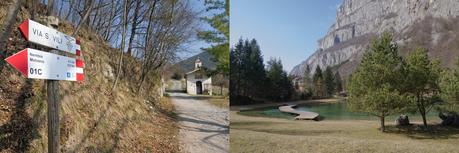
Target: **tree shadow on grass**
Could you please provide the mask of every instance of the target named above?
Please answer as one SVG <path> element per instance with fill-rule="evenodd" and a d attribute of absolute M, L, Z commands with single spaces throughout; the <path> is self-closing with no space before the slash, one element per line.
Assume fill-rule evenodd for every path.
<path fill-rule="evenodd" d="M 423 129 L 423 125 L 411 124 L 412 125 L 404 126 L 399 126 L 391 125 L 386 127 L 386 133 L 390 133 L 395 134 L 404 135 L 410 138 L 415 139 L 446 139 L 455 138 L 459 139 L 459 128 L 450 127 L 448 126 L 444 126 L 440 124 L 431 125 L 430 124 L 428 129 Z"/>
<path fill-rule="evenodd" d="M 27 106 L 27 98 L 31 97 L 32 93 L 31 88 L 32 90 L 32 82 L 29 80 L 27 80 L 20 90 L 20 94 L 14 99 L 15 105 L 13 109 L 13 113 L 9 121 L 5 124 L 0 127 L 0 151 L 10 149 L 15 152 L 24 152 L 28 151 L 31 141 L 35 139 L 40 137 L 38 130 L 38 126 L 34 122 L 33 118 L 26 112 Z"/>

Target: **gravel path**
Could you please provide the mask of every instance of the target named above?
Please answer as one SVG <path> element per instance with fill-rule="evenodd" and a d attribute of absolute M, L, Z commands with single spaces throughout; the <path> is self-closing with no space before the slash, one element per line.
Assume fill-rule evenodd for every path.
<path fill-rule="evenodd" d="M 185 152 L 196 153 L 212 153 L 229 152 L 229 111 L 212 105 L 202 98 L 181 93 L 170 93 L 173 103 L 176 109 L 176 113 L 178 114 L 178 120 L 181 128 L 180 131 L 180 141 L 181 150 Z"/>

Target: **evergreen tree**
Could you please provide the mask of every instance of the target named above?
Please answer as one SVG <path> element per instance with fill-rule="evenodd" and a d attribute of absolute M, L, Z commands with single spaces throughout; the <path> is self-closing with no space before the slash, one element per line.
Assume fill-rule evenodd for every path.
<path fill-rule="evenodd" d="M 267 75 L 266 75 L 269 81 L 270 86 L 269 87 L 268 98 L 269 98 L 273 100 L 286 100 L 290 98 L 293 91 L 293 87 L 291 83 L 291 81 L 288 77 L 286 72 L 283 69 L 282 63 L 281 60 L 278 60 L 274 58 L 271 58 L 271 60 L 267 62 Z"/>
<path fill-rule="evenodd" d="M 441 97 L 443 101 L 442 105 L 439 106 L 440 111 L 445 112 L 455 113 L 459 113 L 459 57 L 456 62 L 455 69 L 452 71 L 444 71 L 441 76 L 442 76 L 440 81 Z"/>
<path fill-rule="evenodd" d="M 313 76 L 314 90 L 314 96 L 321 97 L 325 96 L 324 95 L 324 81 L 322 72 L 321 68 L 317 65 L 315 72 Z"/>
<path fill-rule="evenodd" d="M 312 95 L 312 85 L 311 87 L 312 81 L 310 76 L 311 74 L 311 70 L 310 65 L 306 65 L 305 72 L 304 70 L 303 83 L 304 93 L 306 97 L 308 97 Z"/>
<path fill-rule="evenodd" d="M 424 127 L 427 128 L 426 114 L 433 108 L 435 104 L 439 102 L 438 94 L 439 88 L 438 81 L 440 72 L 439 61 L 432 61 L 432 62 L 428 59 L 427 50 L 419 48 L 409 54 L 403 67 L 405 80 L 404 83 L 404 89 L 408 94 L 414 98 L 415 106 L 422 117 L 423 121 Z"/>
<path fill-rule="evenodd" d="M 213 28 L 212 30 L 202 31 L 198 32 L 198 38 L 212 44 L 210 48 L 204 48 L 203 50 L 207 51 L 212 54 L 217 62 L 217 71 L 225 75 L 229 75 L 230 67 L 229 50 L 229 0 L 205 0 L 205 5 L 208 12 L 210 11 L 217 12 L 214 16 L 201 18 L 205 21 Z"/>
<path fill-rule="evenodd" d="M 264 95 L 263 92 L 265 90 L 265 86 L 264 82 L 266 79 L 266 75 L 260 48 L 255 40 L 250 41 L 240 39 L 238 43 L 232 48 L 230 52 L 231 63 L 230 70 L 231 68 L 230 79 L 230 95 L 235 101 L 239 96 L 250 98 L 252 99 L 263 98 Z"/>
<path fill-rule="evenodd" d="M 368 51 L 366 51 L 359 66 L 354 74 L 353 74 L 349 84 L 349 96 L 348 103 L 351 110 L 361 112 L 365 112 L 380 118 L 380 130 L 385 131 L 385 117 L 398 112 L 403 108 L 403 101 L 408 100 L 399 91 L 401 87 L 400 86 L 401 71 L 400 68 L 402 61 L 401 57 L 398 54 L 398 49 L 397 45 L 393 43 L 391 35 L 387 33 L 383 33 L 379 39 L 372 41 Z"/>
<path fill-rule="evenodd" d="M 247 67 L 247 78 L 249 78 L 250 82 L 248 88 L 252 89 L 250 94 L 253 96 L 258 97 L 262 97 L 265 95 L 263 94 L 266 89 L 264 84 L 266 76 L 265 67 L 263 61 L 263 59 L 260 48 L 255 39 L 252 39 L 249 44 L 249 47 L 246 49 L 249 49 L 248 53 L 250 53 L 248 56 L 249 60 L 247 61 L 250 61 L 244 65 Z"/>
<path fill-rule="evenodd" d="M 339 72 L 336 72 L 334 78 L 335 90 L 336 92 L 340 92 L 343 91 L 341 76 L 340 76 Z"/>
<path fill-rule="evenodd" d="M 331 67 L 327 66 L 327 67 L 324 73 L 324 84 L 326 91 L 327 96 L 331 96 L 334 93 L 335 89 L 335 83 L 334 76 L 332 72 Z"/>
<path fill-rule="evenodd" d="M 244 52 L 244 43 L 242 39 L 241 38 L 232 50 L 231 48 L 230 55 L 230 72 L 231 70 L 230 77 L 230 98 L 232 99 L 236 99 L 238 95 L 242 95 L 241 91 L 242 83 L 242 79 L 238 79 L 240 78 L 244 78 L 242 71 L 241 72 L 242 66 L 242 56 Z"/>

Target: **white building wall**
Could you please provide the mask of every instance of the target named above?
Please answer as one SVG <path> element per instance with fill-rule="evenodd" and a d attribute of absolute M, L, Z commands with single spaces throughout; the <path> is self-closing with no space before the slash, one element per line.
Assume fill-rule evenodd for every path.
<path fill-rule="evenodd" d="M 190 94 L 195 95 L 197 94 L 196 87 L 196 83 L 197 81 L 201 81 L 202 82 L 202 86 L 203 92 L 207 90 L 210 95 L 212 95 L 212 81 L 211 77 L 203 76 L 202 79 L 195 79 L 195 73 L 190 73 L 192 74 L 188 74 L 186 77 L 187 93 Z"/>

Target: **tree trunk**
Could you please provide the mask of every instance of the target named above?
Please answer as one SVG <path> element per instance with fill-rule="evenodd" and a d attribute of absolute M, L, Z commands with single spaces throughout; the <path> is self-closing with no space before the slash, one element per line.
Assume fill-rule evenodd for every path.
<path fill-rule="evenodd" d="M 380 128 L 381 132 L 385 132 L 385 117 L 380 117 Z"/>
<path fill-rule="evenodd" d="M 96 29 L 98 28 L 95 28 L 95 26 L 96 20 L 100 12 L 101 7 L 100 9 L 100 7 L 102 2 L 102 0 L 99 0 L 98 4 L 97 5 L 97 10 L 95 14 L 94 15 L 91 25 L 91 29 Z M 94 30 L 96 31 L 98 30 Z"/>
<path fill-rule="evenodd" d="M 80 21 L 77 25 L 74 32 L 73 32 L 72 36 L 76 36 L 78 32 L 81 27 L 82 23 L 84 23 L 87 19 L 92 10 L 93 6 L 93 0 L 91 0 L 88 2 L 90 3 L 85 5 L 89 5 L 85 11 L 84 15 L 83 15 L 81 20 Z"/>
<path fill-rule="evenodd" d="M 37 9 L 39 2 L 38 0 L 31 0 L 32 5 L 28 7 L 32 9 L 31 15 L 31 19 L 33 20 L 36 19 L 37 15 L 38 10 L 37 12 L 38 7 Z"/>
<path fill-rule="evenodd" d="M 139 15 L 141 1 L 139 0 L 137 0 L 134 12 L 132 24 L 131 28 L 131 32 L 128 44 L 127 54 L 130 55 L 131 55 L 132 51 L 132 45 L 134 38 L 136 34 L 136 32 L 138 21 L 137 22 Z"/>
<path fill-rule="evenodd" d="M 419 112 L 421 115 L 423 120 L 423 124 L 426 130 L 428 128 L 427 126 L 426 115 L 425 104 L 424 106 L 423 100 L 421 94 L 422 96 L 422 93 L 418 93 L 417 96 L 417 104 Z"/>
<path fill-rule="evenodd" d="M 60 5 L 58 13 L 59 18 L 60 17 L 62 17 L 62 12 L 64 1 L 60 1 L 59 5 L 60 3 Z"/>
<path fill-rule="evenodd" d="M 117 82 L 118 82 L 122 67 L 122 63 L 124 50 L 127 26 L 127 21 L 128 11 L 127 13 L 128 5 L 130 0 L 126 0 L 124 6 L 123 24 L 123 29 L 122 36 L 121 45 L 120 49 L 121 51 L 119 59 L 118 67 L 116 77 L 113 85 L 112 90 L 115 90 L 116 88 Z"/>
<path fill-rule="evenodd" d="M 426 130 L 428 127 L 426 119 L 426 113 L 424 112 L 422 113 L 421 114 L 423 120 L 423 124 Z"/>
<path fill-rule="evenodd" d="M 67 14 L 65 18 L 65 20 L 69 21 L 69 18 L 72 12 L 74 4 L 74 0 L 69 0 L 69 8 Z"/>
<path fill-rule="evenodd" d="M 51 16 L 55 13 L 53 13 L 54 9 L 53 10 L 54 6 L 54 0 L 48 0 L 47 9 L 47 14 L 45 15 L 50 16 Z"/>
<path fill-rule="evenodd" d="M 117 5 L 118 2 L 114 3 L 116 2 L 113 0 L 111 2 L 111 8 L 109 20 L 108 23 L 109 21 L 108 27 L 106 31 L 106 36 L 105 34 L 104 40 L 107 41 L 110 39 L 111 28 L 112 22 L 113 22 Z"/>
<path fill-rule="evenodd" d="M 76 13 L 72 13 L 72 23 L 75 24 L 77 23 L 77 14 L 79 14 L 78 9 L 79 11 L 82 0 L 78 0 L 78 3 L 76 3 L 76 7 L 74 11 Z"/>

